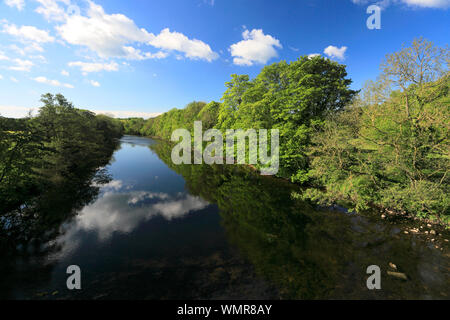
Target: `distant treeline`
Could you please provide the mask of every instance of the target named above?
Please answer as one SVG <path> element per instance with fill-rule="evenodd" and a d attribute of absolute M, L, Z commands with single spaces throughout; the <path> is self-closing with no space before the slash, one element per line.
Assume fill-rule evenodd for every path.
<path fill-rule="evenodd" d="M 216 128 L 224 131 L 228 129 L 280 129 L 280 169 L 278 175 L 306 186 L 307 190 L 298 197 L 311 199 L 320 204 L 338 203 L 359 211 L 375 206 L 438 220 L 449 224 L 449 121 L 450 109 L 448 64 L 450 55 L 448 48 L 437 48 L 430 41 L 420 38 L 413 41 L 412 45 L 387 56 L 381 67 L 382 72 L 377 81 L 369 81 L 360 93 L 350 89 L 351 80 L 347 78 L 345 66 L 322 57 L 301 57 L 296 61 L 289 63 L 283 61 L 264 67 L 258 76 L 251 80 L 248 75 L 232 75 L 220 102 L 192 102 L 183 109 L 173 109 L 157 117 L 146 120 L 138 118 L 122 120 L 125 133 L 156 137 L 169 140 L 174 129 L 183 128 L 193 131 L 193 123 L 197 120 L 203 121 L 203 129 Z"/>
<path fill-rule="evenodd" d="M 20 119 L 13 119 L 0 117 L 0 224 L 1 234 L 15 232 L 13 227 L 24 221 L 35 221 L 41 214 L 43 219 L 60 219 L 56 216 L 48 217 L 46 210 L 32 210 L 38 206 L 42 206 L 47 193 L 61 193 L 59 198 L 66 199 L 67 185 L 71 185 L 70 198 L 77 199 L 77 193 L 83 189 L 79 186 L 89 183 L 100 167 L 107 164 L 117 144 L 117 139 L 123 135 L 123 128 L 120 121 L 101 115 L 96 115 L 89 111 L 77 109 L 61 95 L 44 94 L 41 100 L 44 104 L 37 116 Z M 45 207 L 50 210 L 54 203 Z"/>

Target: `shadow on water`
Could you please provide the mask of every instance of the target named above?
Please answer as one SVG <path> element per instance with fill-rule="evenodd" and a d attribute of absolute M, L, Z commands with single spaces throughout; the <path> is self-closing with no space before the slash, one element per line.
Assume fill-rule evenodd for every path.
<path fill-rule="evenodd" d="M 171 147 L 161 142 L 151 147 L 169 167 L 182 175 L 190 192 L 218 205 L 223 225 L 230 241 L 254 266 L 257 273 L 274 284 L 278 289 L 280 298 L 309 299 L 325 298 L 340 299 L 378 299 L 382 298 L 403 299 L 448 299 L 450 290 L 450 259 L 448 243 L 449 233 L 444 230 L 439 230 L 440 236 L 428 236 L 421 224 L 409 221 L 391 222 L 383 220 L 372 213 L 361 215 L 334 210 L 318 210 L 307 203 L 292 199 L 292 192 L 301 192 L 298 187 L 280 179 L 258 175 L 246 167 L 219 165 L 173 165 L 170 159 Z M 382 290 L 368 290 L 366 284 L 366 267 L 377 264 L 382 270 Z M 388 276 L 387 271 L 405 272 L 409 280 L 403 280 Z M 415 234 L 404 230 L 421 230 Z M 439 245 L 430 238 L 439 238 Z M 390 264 L 395 264 L 396 271 Z"/>

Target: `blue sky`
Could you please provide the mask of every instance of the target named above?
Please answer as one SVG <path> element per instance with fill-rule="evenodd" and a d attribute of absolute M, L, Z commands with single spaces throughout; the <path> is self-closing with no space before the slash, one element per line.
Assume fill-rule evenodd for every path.
<path fill-rule="evenodd" d="M 377 1 L 359 0 L 153 0 L 79 0 L 0 0 L 0 114 L 7 116 L 23 116 L 29 108 L 38 109 L 40 95 L 47 92 L 62 93 L 78 107 L 97 111 L 108 112 L 117 116 L 150 116 L 176 107 L 180 108 L 194 100 L 212 101 L 220 99 L 231 74 L 248 74 L 254 78 L 264 65 L 283 60 L 291 61 L 302 55 L 321 54 L 346 65 L 349 76 L 354 81 L 353 88 L 359 89 L 367 79 L 375 79 L 379 72 L 379 65 L 385 55 L 400 49 L 403 43 L 410 43 L 414 37 L 423 36 L 441 46 L 448 45 L 450 25 L 449 13 L 450 0 L 384 0 L 378 3 L 383 9 L 381 13 L 381 30 L 370 30 L 366 27 L 367 7 Z"/>

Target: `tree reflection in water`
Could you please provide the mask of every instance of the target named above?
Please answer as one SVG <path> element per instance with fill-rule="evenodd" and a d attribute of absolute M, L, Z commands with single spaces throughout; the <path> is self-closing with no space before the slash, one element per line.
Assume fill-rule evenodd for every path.
<path fill-rule="evenodd" d="M 223 225 L 230 240 L 254 266 L 257 273 L 269 280 L 279 288 L 280 298 L 310 299 L 325 298 L 341 299 L 410 298 L 448 298 L 450 273 L 447 244 L 440 252 L 419 236 L 402 234 L 400 229 L 416 227 L 415 222 L 407 221 L 392 223 L 385 222 L 372 213 L 358 215 L 337 210 L 320 210 L 304 202 L 293 199 L 292 192 L 302 192 L 298 187 L 284 180 L 259 175 L 247 167 L 232 165 L 174 165 L 171 160 L 171 146 L 165 143 L 158 143 L 149 147 L 171 168 L 182 175 L 191 194 L 200 196 L 209 202 L 218 204 Z M 382 273 L 382 290 L 368 290 L 366 286 L 366 267 L 374 264 L 380 266 Z M 401 271 L 408 275 L 409 281 L 404 281 L 389 277 L 386 272 L 390 261 L 395 263 Z M 449 232 L 442 231 L 447 237 Z"/>

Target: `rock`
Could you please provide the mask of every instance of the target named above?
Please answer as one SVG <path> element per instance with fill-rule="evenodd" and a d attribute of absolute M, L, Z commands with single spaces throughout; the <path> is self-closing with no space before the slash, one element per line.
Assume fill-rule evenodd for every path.
<path fill-rule="evenodd" d="M 436 241 L 434 240 L 436 239 L 431 239 L 432 242 Z"/>
<path fill-rule="evenodd" d="M 392 269 L 397 270 L 397 267 L 394 263 L 390 262 L 389 261 L 389 265 Z"/>
<path fill-rule="evenodd" d="M 400 279 L 404 280 L 408 280 L 408 279 L 405 273 L 397 272 L 387 271 L 387 274 L 390 276 Z"/>
<path fill-rule="evenodd" d="M 434 230 L 430 230 L 430 234 L 435 235 L 436 235 L 436 231 Z"/>
<path fill-rule="evenodd" d="M 405 234 L 409 234 L 409 232 L 405 230 L 404 233 Z"/>
<path fill-rule="evenodd" d="M 382 219 L 385 219 L 386 217 L 385 213 L 384 215 L 383 213 L 381 216 Z"/>
<path fill-rule="evenodd" d="M 426 231 L 425 230 L 425 234 L 428 234 L 430 232 Z"/>
<path fill-rule="evenodd" d="M 411 232 L 417 233 L 420 231 L 416 228 L 414 228 L 409 231 Z"/>
<path fill-rule="evenodd" d="M 431 224 L 427 224 L 427 227 L 431 227 Z"/>

